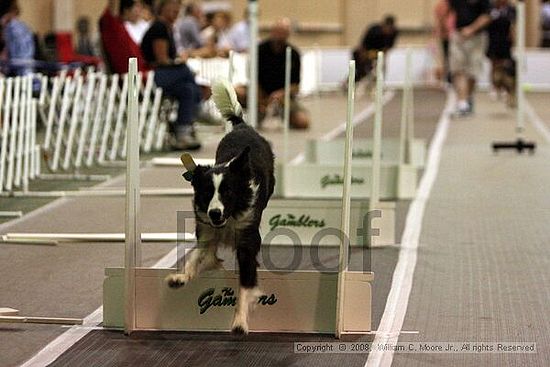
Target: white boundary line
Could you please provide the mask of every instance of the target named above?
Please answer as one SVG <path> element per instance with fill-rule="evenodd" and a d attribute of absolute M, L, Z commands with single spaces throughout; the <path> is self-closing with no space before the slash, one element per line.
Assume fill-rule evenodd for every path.
<path fill-rule="evenodd" d="M 81 339 L 93 330 L 103 329 L 97 326 L 102 322 L 103 316 L 103 307 L 101 306 L 83 319 L 83 324 L 69 328 L 69 329 L 52 341 L 30 359 L 19 367 L 41 367 L 46 366 L 53 362 Z M 177 260 L 177 246 L 156 263 L 152 268 L 163 268 L 173 266 Z M 185 249 L 185 252 L 189 251 L 191 249 Z"/>
<path fill-rule="evenodd" d="M 393 275 L 392 284 L 383 315 L 375 338 L 373 343 L 397 343 L 407 309 L 410 292 L 412 287 L 413 277 L 417 259 L 417 251 L 425 208 L 438 172 L 442 149 L 447 135 L 450 122 L 449 110 L 454 104 L 454 96 L 448 91 L 445 109 L 440 117 L 434 137 L 430 147 L 426 169 L 421 181 L 414 200 L 411 205 L 407 215 L 405 227 L 402 238 L 399 256 Z M 364 367 L 391 366 L 393 358 L 393 351 L 372 350 L 368 357 Z"/>
<path fill-rule="evenodd" d="M 352 122 L 354 127 L 361 123 L 365 122 L 367 120 L 374 114 L 375 110 L 375 104 L 371 103 L 364 109 L 360 113 L 355 116 Z M 331 140 L 335 138 L 339 135 L 345 132 L 346 127 L 346 123 L 344 122 L 338 126 L 321 136 L 320 140 L 327 141 Z M 395 97 L 395 91 L 390 90 L 385 93 L 383 97 L 382 104 L 384 106 Z M 298 164 L 303 162 L 305 158 L 305 154 L 306 153 L 302 152 L 295 157 L 289 164 L 293 165 Z"/>
<path fill-rule="evenodd" d="M 525 112 L 532 124 L 538 132 L 542 135 L 546 142 L 550 143 L 550 129 L 542 119 L 537 113 L 530 103 L 529 103 L 526 98 L 524 108 L 525 108 Z"/>

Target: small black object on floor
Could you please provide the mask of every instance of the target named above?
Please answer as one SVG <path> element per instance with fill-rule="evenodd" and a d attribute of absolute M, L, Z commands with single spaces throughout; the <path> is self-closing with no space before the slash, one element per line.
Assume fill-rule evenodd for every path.
<path fill-rule="evenodd" d="M 492 145 L 493 150 L 496 154 L 500 149 L 515 149 L 520 155 L 524 150 L 528 152 L 533 155 L 536 148 L 536 142 L 530 142 L 526 141 L 519 137 L 515 142 L 494 142 Z"/>

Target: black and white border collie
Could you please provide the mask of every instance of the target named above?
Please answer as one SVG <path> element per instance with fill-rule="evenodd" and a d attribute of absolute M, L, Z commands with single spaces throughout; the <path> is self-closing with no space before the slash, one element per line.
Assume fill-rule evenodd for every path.
<path fill-rule="evenodd" d="M 240 283 L 238 300 L 232 325 L 232 332 L 240 334 L 248 334 L 248 315 L 250 306 L 256 303 L 260 294 L 257 278 L 257 257 L 261 244 L 259 228 L 262 214 L 274 190 L 274 156 L 270 144 L 243 120 L 243 113 L 233 88 L 228 82 L 220 81 L 213 85 L 213 98 L 223 117 L 232 123 L 233 129 L 219 142 L 214 166 L 197 166 L 193 172 L 191 182 L 194 189 L 194 208 L 196 220 L 196 234 L 199 244 L 191 253 L 186 263 L 184 273 L 170 274 L 166 280 L 169 286 L 173 288 L 182 287 L 202 271 L 221 268 L 221 261 L 217 256 L 218 246 L 232 246 L 235 251 L 238 262 Z"/>

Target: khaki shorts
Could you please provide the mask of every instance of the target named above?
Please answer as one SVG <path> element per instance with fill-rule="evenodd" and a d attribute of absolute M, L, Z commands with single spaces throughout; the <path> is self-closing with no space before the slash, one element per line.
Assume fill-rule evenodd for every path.
<path fill-rule="evenodd" d="M 450 42 L 450 56 L 449 60 L 450 64 L 450 69 L 453 74 L 460 72 L 464 73 L 472 77 L 476 77 L 480 76 L 483 70 L 483 63 L 485 59 L 485 53 L 487 42 L 487 38 L 484 32 L 465 39 L 457 32 L 456 32 L 451 35 Z"/>

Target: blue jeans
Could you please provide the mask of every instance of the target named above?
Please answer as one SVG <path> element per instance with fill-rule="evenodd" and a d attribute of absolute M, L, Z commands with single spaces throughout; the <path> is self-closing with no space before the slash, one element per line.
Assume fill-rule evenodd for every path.
<path fill-rule="evenodd" d="M 162 89 L 164 94 L 176 99 L 178 102 L 178 111 L 175 129 L 176 134 L 189 131 L 196 116 L 201 99 L 201 92 L 200 88 L 195 82 L 194 75 L 187 65 L 183 64 L 179 66 L 159 68 L 155 70 L 155 84 Z"/>

